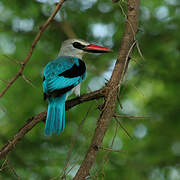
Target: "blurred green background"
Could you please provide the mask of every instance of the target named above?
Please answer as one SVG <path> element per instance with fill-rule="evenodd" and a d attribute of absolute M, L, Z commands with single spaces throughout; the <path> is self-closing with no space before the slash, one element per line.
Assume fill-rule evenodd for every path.
<path fill-rule="evenodd" d="M 117 103 L 116 114 L 149 117 L 144 119 L 138 118 L 134 119 L 120 118 L 121 122 L 133 137 L 132 141 L 118 125 L 117 134 L 113 146 L 114 150 L 121 150 L 121 152 L 109 152 L 100 150 L 90 174 L 92 179 L 119 180 L 180 180 L 180 174 L 180 68 L 180 0 L 147 0 L 141 1 L 139 26 L 141 30 L 137 35 L 140 47 L 145 60 L 140 57 L 138 50 L 134 49 L 131 62 L 120 93 L 122 110 Z M 0 100 L 0 148 L 13 137 L 19 128 L 25 123 L 27 119 L 47 109 L 47 102 L 43 102 L 42 84 L 42 68 L 50 61 L 56 58 L 62 41 L 73 36 L 108 47 L 113 49 L 113 53 L 102 55 L 87 55 L 84 59 L 87 64 L 87 78 L 82 84 L 81 93 L 86 93 L 103 87 L 106 80 L 110 78 L 121 43 L 125 21 L 118 3 L 114 3 L 110 0 L 67 0 L 53 21 L 44 33 L 37 45 L 30 61 L 25 68 L 24 75 L 29 79 L 35 87 L 30 86 L 23 78 L 19 78 Z M 61 176 L 72 140 L 75 135 L 79 125 L 85 116 L 89 108 L 91 108 L 84 124 L 76 138 L 75 145 L 72 150 L 71 159 L 67 171 L 74 165 L 77 165 L 67 174 L 67 179 L 72 179 L 80 165 L 91 140 L 99 113 L 96 106 L 103 101 L 99 100 L 78 105 L 66 113 L 66 130 L 58 136 L 45 137 L 43 133 L 44 129 L 44 123 L 40 123 L 35 127 L 19 142 L 14 150 L 8 154 L 9 164 L 21 179 L 36 180 L 47 180 Z M 19 65 L 15 63 L 13 58 L 20 62 L 24 59 L 39 28 L 46 20 L 54 9 L 56 0 L 30 0 L 26 1 L 16 0 L 0 0 L 0 91 L 6 86 L 8 80 L 12 78 L 19 69 Z M 116 121 L 112 121 L 103 142 L 103 147 L 110 147 L 117 126 Z M 5 180 L 18 179 L 11 168 L 6 167 L 0 173 L 0 179 Z M 126 0 L 119 1 L 126 12 Z M 0 163 L 1 168 L 4 159 Z"/>

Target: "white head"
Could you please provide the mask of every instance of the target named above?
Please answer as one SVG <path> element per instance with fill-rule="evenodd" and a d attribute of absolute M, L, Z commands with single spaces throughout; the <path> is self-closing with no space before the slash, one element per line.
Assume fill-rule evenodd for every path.
<path fill-rule="evenodd" d="M 76 57 L 81 59 L 84 54 L 87 53 L 103 53 L 110 52 L 113 50 L 104 47 L 92 44 L 89 43 L 83 40 L 79 39 L 69 39 L 63 42 L 59 52 L 58 56 L 71 56 Z"/>

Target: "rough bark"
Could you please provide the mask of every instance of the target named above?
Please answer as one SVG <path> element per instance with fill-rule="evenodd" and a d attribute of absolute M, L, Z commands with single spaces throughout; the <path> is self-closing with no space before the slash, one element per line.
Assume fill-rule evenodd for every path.
<path fill-rule="evenodd" d="M 87 94 L 81 96 L 81 97 L 73 99 L 74 100 L 67 101 L 66 106 L 66 110 L 78 104 L 95 99 L 104 97 L 105 99 L 104 105 L 98 120 L 96 129 L 89 148 L 83 161 L 77 173 L 74 178 L 74 180 L 84 180 L 88 175 L 92 166 L 95 161 L 97 153 L 100 147 L 106 132 L 109 124 L 113 116 L 114 116 L 115 104 L 117 97 L 125 71 L 128 65 L 128 58 L 133 47 L 136 43 L 135 39 L 135 35 L 137 31 L 138 21 L 139 4 L 140 0 L 128 0 L 128 13 L 126 22 L 125 31 L 123 37 L 122 44 L 118 56 L 115 67 L 110 80 L 106 87 L 97 91 Z M 26 123 L 21 127 L 16 135 L 4 146 L 0 150 L 0 159 L 6 156 L 24 136 L 27 133 L 38 123 L 46 119 L 46 112 L 43 112 L 33 117 L 28 119 Z"/>
<path fill-rule="evenodd" d="M 108 93 L 106 97 L 103 109 L 100 115 L 98 120 L 96 129 L 89 148 L 81 165 L 77 173 L 73 179 L 74 180 L 84 180 L 89 174 L 90 170 L 92 166 L 95 161 L 97 153 L 100 147 L 106 132 L 108 128 L 108 126 L 113 117 L 115 108 L 115 104 L 124 73 L 127 66 L 128 58 L 129 55 L 135 43 L 135 35 L 137 31 L 138 25 L 138 18 L 139 6 L 140 0 L 128 0 L 128 11 L 125 29 L 124 33 L 121 47 L 119 52 L 117 61 L 110 80 L 108 84 L 107 83 Z"/>

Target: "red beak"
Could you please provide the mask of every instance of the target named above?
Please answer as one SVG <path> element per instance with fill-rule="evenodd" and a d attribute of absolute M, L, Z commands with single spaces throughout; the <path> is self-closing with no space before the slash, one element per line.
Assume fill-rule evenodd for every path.
<path fill-rule="evenodd" d="M 83 48 L 83 50 L 91 53 L 103 53 L 112 52 L 112 50 L 108 48 L 103 47 L 98 45 L 91 44 Z"/>

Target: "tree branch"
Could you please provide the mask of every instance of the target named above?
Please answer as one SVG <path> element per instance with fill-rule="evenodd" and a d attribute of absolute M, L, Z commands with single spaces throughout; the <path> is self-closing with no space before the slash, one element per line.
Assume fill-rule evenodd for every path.
<path fill-rule="evenodd" d="M 20 128 L 15 136 L 5 145 L 0 149 L 0 159 L 4 157 L 8 154 L 8 152 L 12 150 L 15 146 L 25 135 L 26 134 L 37 124 L 42 121 L 45 121 L 46 119 L 46 110 L 45 112 L 41 112 L 41 113 L 33 117 L 29 118 L 25 124 Z M 75 106 L 84 102 L 90 101 L 96 99 L 102 98 L 106 96 L 107 92 L 107 88 L 106 87 L 99 90 L 86 94 L 83 95 L 79 97 L 73 99 L 66 102 L 66 110 L 67 110 Z"/>
<path fill-rule="evenodd" d="M 19 70 L 15 76 L 9 81 L 7 85 L 2 91 L 0 94 L 0 98 L 2 97 L 13 84 L 22 74 L 22 72 L 23 72 L 26 65 L 30 59 L 34 50 L 34 49 L 37 44 L 43 33 L 46 29 L 57 13 L 59 9 L 60 9 L 62 5 L 66 0 L 60 0 L 55 9 L 51 15 L 44 24 L 40 27 L 40 31 L 39 32 L 36 36 L 27 55 L 23 61 L 22 60 L 20 68 Z"/>
<path fill-rule="evenodd" d="M 101 144 L 108 128 L 108 126 L 114 115 L 115 107 L 115 103 L 117 99 L 117 95 L 121 86 L 123 76 L 128 65 L 128 58 L 134 45 L 135 39 L 135 34 L 137 31 L 138 22 L 139 2 L 141 0 L 128 0 L 128 13 L 127 17 L 125 30 L 122 43 L 121 48 L 119 52 L 117 61 L 110 80 L 106 86 L 106 87 L 94 92 L 86 94 L 74 99 L 70 100 L 66 102 L 66 110 L 67 110 L 81 103 L 92 100 L 104 97 L 105 101 L 100 115 L 98 120 L 96 129 L 89 148 L 83 161 L 79 169 L 74 178 L 74 180 L 83 180 L 87 177 L 92 166 L 96 158 L 97 153 L 101 148 Z M 28 119 L 26 123 L 21 127 L 16 135 L 4 146 L 0 150 L 0 159 L 6 156 L 24 136 L 27 133 L 38 123 L 46 119 L 46 112 L 43 112 L 33 117 Z M 25 66 L 29 60 L 35 47 L 41 36 L 44 31 L 59 9 L 65 0 L 60 0 L 55 10 L 51 16 L 41 28 L 40 31 L 34 40 L 29 52 L 27 56 L 22 63 L 19 71 L 16 75 L 8 84 L 4 90 L 0 94 L 0 98 L 4 95 L 8 89 L 21 75 L 23 71 Z"/>
<path fill-rule="evenodd" d="M 108 94 L 105 100 L 104 107 L 102 111 L 98 120 L 97 125 L 91 144 L 81 165 L 73 180 L 83 180 L 87 177 L 92 166 L 96 158 L 96 155 L 101 146 L 101 145 L 109 124 L 112 119 L 113 115 L 114 117 L 115 104 L 117 97 L 118 91 L 121 85 L 122 79 L 123 78 L 127 63 L 128 59 L 128 57 L 132 49 L 135 39 L 134 35 L 137 31 L 138 26 L 138 22 L 139 4 L 140 0 L 128 0 L 128 13 L 126 22 L 125 31 L 123 37 L 121 48 L 119 52 L 118 58 L 110 80 L 108 84 L 107 83 L 108 90 Z"/>

